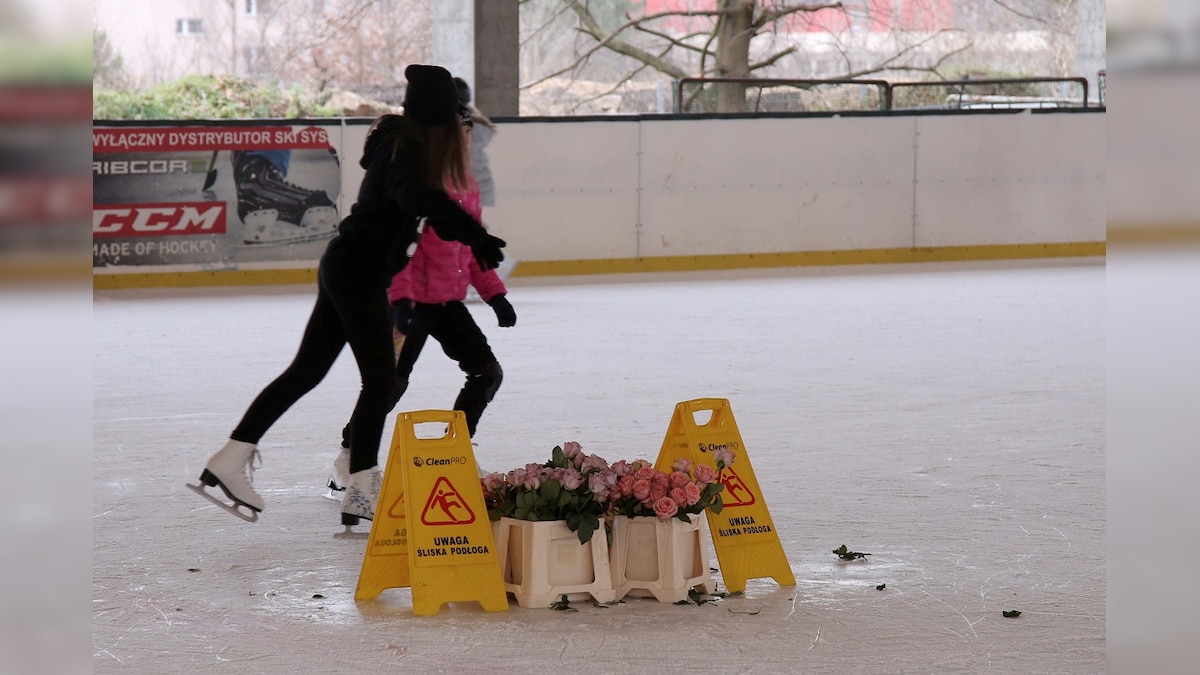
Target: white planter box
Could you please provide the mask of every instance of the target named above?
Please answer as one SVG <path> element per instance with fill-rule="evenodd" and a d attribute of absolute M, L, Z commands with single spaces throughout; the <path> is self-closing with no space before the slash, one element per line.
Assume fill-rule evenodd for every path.
<path fill-rule="evenodd" d="M 676 602 L 686 599 L 689 589 L 696 588 L 706 593 L 712 588 L 706 518 L 703 514 L 690 516 L 690 524 L 674 518 L 662 521 L 655 517 L 634 517 L 618 516 L 614 519 L 611 560 L 612 583 L 617 599 L 625 597 L 653 597 L 662 602 Z"/>
<path fill-rule="evenodd" d="M 521 607 L 545 608 L 565 594 L 572 601 L 585 600 L 589 596 L 603 604 L 615 600 L 606 536 L 603 529 L 598 530 L 587 544 L 581 544 L 576 533 L 571 531 L 563 521 L 546 521 L 536 522 L 502 518 L 495 525 L 496 545 L 502 576 L 506 591 L 513 594 Z"/>

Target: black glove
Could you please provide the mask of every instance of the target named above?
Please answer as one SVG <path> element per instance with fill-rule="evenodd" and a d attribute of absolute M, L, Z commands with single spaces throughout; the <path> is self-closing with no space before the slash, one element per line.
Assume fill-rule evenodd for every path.
<path fill-rule="evenodd" d="M 511 304 L 506 298 L 504 293 L 500 293 L 490 299 L 488 303 L 493 309 L 497 317 L 499 327 L 513 327 L 518 319 L 515 311 Z"/>
<path fill-rule="evenodd" d="M 469 245 L 473 254 L 481 269 L 485 271 L 496 268 L 505 257 L 501 249 L 507 245 L 504 240 L 489 234 L 485 234 L 479 240 Z"/>
<path fill-rule="evenodd" d="M 410 331 L 413 318 L 413 304 L 411 300 L 405 298 L 401 298 L 392 304 L 392 318 L 395 329 L 402 334 L 408 335 Z"/>

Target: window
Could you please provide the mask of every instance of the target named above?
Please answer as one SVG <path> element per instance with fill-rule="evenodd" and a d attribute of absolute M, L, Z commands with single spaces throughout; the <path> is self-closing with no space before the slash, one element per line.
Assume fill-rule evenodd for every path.
<path fill-rule="evenodd" d="M 270 0 L 244 0 L 245 6 L 245 13 L 249 16 L 258 16 L 270 11 Z"/>
<path fill-rule="evenodd" d="M 176 34 L 182 36 L 194 36 L 202 34 L 203 30 L 201 19 L 176 19 Z"/>

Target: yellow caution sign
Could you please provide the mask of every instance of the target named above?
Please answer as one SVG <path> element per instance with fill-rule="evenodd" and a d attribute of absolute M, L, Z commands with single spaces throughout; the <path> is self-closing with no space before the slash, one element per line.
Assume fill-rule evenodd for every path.
<path fill-rule="evenodd" d="M 509 607 L 476 464 L 464 415 L 461 411 L 420 411 L 400 414 L 397 424 L 400 452 L 404 466 L 404 508 L 408 525 L 407 548 L 414 615 L 434 615 L 446 602 L 477 601 L 488 611 L 506 611 Z M 445 436 L 417 439 L 415 425 L 428 423 L 445 425 Z"/>
<path fill-rule="evenodd" d="M 384 589 L 409 587 L 410 583 L 408 552 L 408 538 L 404 502 L 403 460 L 401 449 L 401 425 L 398 419 L 394 432 L 375 516 L 372 524 L 354 600 L 374 600 Z"/>
<path fill-rule="evenodd" d="M 784 587 L 796 585 L 794 575 L 786 558 L 727 399 L 706 398 L 677 403 L 655 467 L 668 472 L 675 459 L 683 458 L 717 469 L 714 452 L 726 448 L 734 453 L 735 461 L 718 474 L 725 488 L 721 493 L 723 508 L 719 515 L 706 510 L 707 519 L 723 580 L 730 592 L 744 591 L 747 579 L 769 577 Z M 706 423 L 697 423 L 697 414 L 712 411 Z"/>

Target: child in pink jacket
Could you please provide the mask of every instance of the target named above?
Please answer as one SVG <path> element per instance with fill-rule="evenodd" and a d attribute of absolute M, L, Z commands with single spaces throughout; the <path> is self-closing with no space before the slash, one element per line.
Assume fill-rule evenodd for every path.
<path fill-rule="evenodd" d="M 491 306 L 495 313 L 500 327 L 510 327 L 516 324 L 516 313 L 506 297 L 506 287 L 494 270 L 481 270 L 469 247 L 458 242 L 443 240 L 430 228 L 425 227 L 409 265 L 394 277 L 388 291 L 396 331 L 405 336 L 397 360 L 396 373 L 401 396 L 406 389 L 412 370 L 429 336 L 438 341 L 446 355 L 456 361 L 466 375 L 466 381 L 452 408 L 464 412 L 470 435 L 474 437 L 479 419 L 501 384 L 502 370 L 484 335 L 463 302 L 469 286 L 473 286 L 482 300 Z M 480 193 L 472 177 L 472 188 L 464 193 L 447 191 L 471 215 L 481 218 Z"/>
<path fill-rule="evenodd" d="M 473 286 L 480 296 L 495 312 L 500 327 L 510 327 L 516 324 L 516 312 L 506 298 L 506 286 L 494 270 L 482 271 L 469 246 L 440 238 L 432 228 L 423 222 L 416 248 L 406 267 L 394 276 L 387 293 L 391 307 L 398 353 L 396 366 L 398 402 L 408 387 L 410 374 L 429 336 L 438 341 L 446 355 L 456 361 L 466 375 L 465 383 L 454 403 L 453 409 L 464 411 L 470 435 L 474 437 L 479 419 L 501 384 L 503 372 L 484 335 L 463 302 L 469 286 Z M 480 191 L 474 177 L 470 175 L 468 188 L 461 191 L 451 187 L 446 190 L 448 196 L 477 220 L 481 219 Z M 344 429 L 341 452 L 335 461 L 328 484 L 331 498 L 345 486 L 349 459 L 348 426 Z M 473 124 L 467 111 L 460 111 L 462 122 L 468 133 Z"/>

